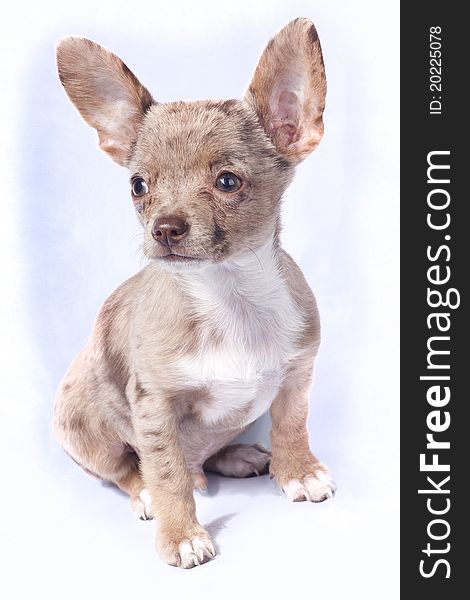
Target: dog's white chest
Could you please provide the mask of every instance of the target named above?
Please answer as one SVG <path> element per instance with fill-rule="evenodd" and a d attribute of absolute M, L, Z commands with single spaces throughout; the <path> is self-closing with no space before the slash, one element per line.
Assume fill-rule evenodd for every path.
<path fill-rule="evenodd" d="M 252 422 L 268 410 L 280 388 L 286 366 L 297 353 L 295 341 L 302 326 L 302 321 L 286 287 L 273 263 L 266 259 L 260 274 L 260 267 L 255 263 L 256 277 L 250 281 L 250 271 L 245 266 L 240 276 L 232 271 L 225 274 L 226 278 L 219 277 L 212 287 L 206 279 L 203 284 L 191 283 L 191 291 L 195 302 L 193 309 L 202 324 L 198 350 L 179 359 L 177 368 L 186 384 L 207 390 L 207 400 L 198 407 L 198 415 L 206 424 L 215 424 L 223 420 L 245 426 Z"/>
<path fill-rule="evenodd" d="M 221 421 L 226 420 L 245 426 L 251 423 L 268 410 L 280 387 L 282 381 L 283 363 L 283 358 L 279 355 L 276 360 L 266 361 L 261 347 L 259 355 L 241 347 L 237 348 L 229 343 L 219 347 L 208 348 L 192 362 L 191 367 L 186 369 L 186 376 L 198 386 L 203 387 L 207 392 L 207 399 L 198 409 L 198 414 L 206 424 L 215 424 Z"/>

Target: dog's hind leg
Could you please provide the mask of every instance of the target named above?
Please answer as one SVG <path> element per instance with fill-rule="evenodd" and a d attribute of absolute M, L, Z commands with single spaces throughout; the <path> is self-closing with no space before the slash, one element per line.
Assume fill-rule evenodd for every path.
<path fill-rule="evenodd" d="M 264 474 L 268 473 L 269 465 L 271 458 L 271 452 L 259 444 L 234 444 L 223 448 L 208 459 L 204 465 L 204 470 L 215 472 L 230 477 L 237 477 L 241 478 Z"/>
<path fill-rule="evenodd" d="M 115 442 L 109 443 L 109 434 L 103 430 L 99 432 L 93 432 L 89 430 L 71 438 L 69 427 L 65 424 L 61 432 L 56 425 L 56 435 L 67 453 L 86 473 L 95 478 L 111 482 L 124 492 L 130 496 L 131 504 L 131 509 L 141 520 L 152 519 L 150 504 L 139 469 L 139 461 L 137 455 L 124 442 Z"/>
<path fill-rule="evenodd" d="M 142 519 L 151 518 L 150 503 L 146 495 L 139 467 L 139 459 L 133 448 L 102 418 L 96 408 L 96 403 L 91 400 L 84 401 L 89 395 L 82 381 L 69 380 L 61 385 L 55 402 L 53 428 L 57 440 L 69 456 L 91 476 L 113 483 L 130 496 L 132 511 Z"/>

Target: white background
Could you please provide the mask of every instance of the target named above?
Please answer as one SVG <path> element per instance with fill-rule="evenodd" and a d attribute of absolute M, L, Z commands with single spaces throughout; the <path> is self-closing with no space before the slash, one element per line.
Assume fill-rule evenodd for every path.
<path fill-rule="evenodd" d="M 4 599 L 58 598 L 265 598 L 398 599 L 398 141 L 398 3 L 369 0 L 219 2 L 215 1 L 84 1 L 2 3 L 0 23 L 2 194 L 0 220 L 1 276 L 1 344 L 0 437 L 2 448 L 0 594 Z M 267 477 L 244 480 L 210 477 L 209 495 L 196 497 L 200 521 L 212 532 L 220 554 L 216 560 L 192 571 L 177 570 L 161 563 L 153 549 L 153 524 L 140 522 L 130 512 L 127 497 L 87 477 L 55 444 L 50 428 L 53 394 L 68 363 L 87 340 L 98 306 L 113 289 L 142 266 L 139 229 L 129 199 L 127 173 L 96 150 L 96 135 L 79 118 L 56 78 L 53 43 L 64 34 L 89 36 L 118 53 L 159 100 L 242 97 L 263 46 L 276 31 L 296 16 L 308 16 L 315 22 L 323 47 L 328 83 L 324 141 L 300 168 L 284 202 L 284 245 L 300 264 L 316 294 L 322 316 L 323 336 L 311 406 L 310 426 L 313 450 L 331 468 L 339 488 L 336 499 L 322 504 L 289 504 Z M 269 424 L 266 418 L 250 432 L 250 439 L 267 442 Z"/>

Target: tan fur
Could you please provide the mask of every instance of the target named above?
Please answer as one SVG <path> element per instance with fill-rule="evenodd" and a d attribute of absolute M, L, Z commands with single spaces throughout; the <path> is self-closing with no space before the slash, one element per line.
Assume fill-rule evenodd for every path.
<path fill-rule="evenodd" d="M 144 251 L 150 261 L 146 268 L 119 287 L 102 306 L 89 345 L 74 359 L 57 392 L 54 415 L 55 434 L 67 453 L 90 474 L 113 482 L 130 495 L 133 509 L 141 518 L 157 517 L 157 548 L 168 563 L 190 568 L 214 556 L 212 542 L 197 521 L 192 489 L 206 487 L 205 469 L 241 477 L 266 470 L 271 454 L 260 446 L 226 445 L 270 406 L 273 424 L 271 473 L 292 499 L 321 500 L 334 490 L 333 483 L 315 483 L 328 472 L 310 452 L 306 423 L 313 364 L 321 336 L 315 300 L 300 270 L 279 244 L 280 200 L 293 175 L 295 166 L 320 140 L 326 86 L 319 42 L 313 25 L 304 18 L 292 22 L 271 41 L 260 60 L 245 100 L 157 103 L 117 57 L 91 41 L 67 37 L 58 46 L 59 73 L 68 95 L 87 122 L 98 130 L 101 148 L 119 163 L 128 166 L 132 180 L 143 177 L 148 191 L 133 200 L 145 233 Z M 189 232 L 174 248 L 157 242 L 152 231 L 156 220 L 177 218 L 188 224 Z M 234 192 L 221 191 L 214 185 L 221 173 L 235 173 L 242 185 Z M 148 493 L 150 506 L 144 505 Z"/>

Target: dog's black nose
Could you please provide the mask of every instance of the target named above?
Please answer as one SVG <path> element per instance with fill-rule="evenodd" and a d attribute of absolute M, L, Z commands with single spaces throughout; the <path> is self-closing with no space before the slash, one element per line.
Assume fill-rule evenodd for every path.
<path fill-rule="evenodd" d="M 157 219 L 154 223 L 152 230 L 152 235 L 156 241 L 166 247 L 170 248 L 177 245 L 187 236 L 189 229 L 189 225 L 180 218 L 174 217 L 169 217 L 165 218 Z"/>

